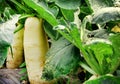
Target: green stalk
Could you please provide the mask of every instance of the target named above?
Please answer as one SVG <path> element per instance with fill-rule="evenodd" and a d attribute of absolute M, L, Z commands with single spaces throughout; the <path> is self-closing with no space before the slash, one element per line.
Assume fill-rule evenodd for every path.
<path fill-rule="evenodd" d="M 79 65 L 85 69 L 90 73 L 93 74 L 97 74 L 96 71 L 95 73 L 93 69 L 92 69 L 86 64 L 82 62 L 79 62 Z"/>

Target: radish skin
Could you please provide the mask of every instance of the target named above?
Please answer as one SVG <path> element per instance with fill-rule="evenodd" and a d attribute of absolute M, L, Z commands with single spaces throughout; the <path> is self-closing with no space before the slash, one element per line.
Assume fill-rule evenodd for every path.
<path fill-rule="evenodd" d="M 30 84 L 49 84 L 44 82 L 41 79 L 43 67 L 44 67 L 45 59 L 46 51 L 47 53 L 49 46 L 48 48 L 48 43 L 47 38 L 44 31 L 42 27 L 42 19 L 38 19 L 37 17 L 28 17 L 25 22 L 24 40 L 24 51 L 26 66 L 28 74 L 28 79 L 29 77 Z"/>
<path fill-rule="evenodd" d="M 22 27 L 22 29 L 15 33 L 14 36 L 13 42 L 11 46 L 12 46 L 12 52 L 11 54 L 11 49 L 9 48 L 6 62 L 6 67 L 10 69 L 13 69 L 18 68 L 23 61 L 24 59 L 23 60 L 24 56 L 23 58 L 24 53 L 23 44 L 23 36 L 24 30 Z M 13 52 L 13 56 L 12 54 Z"/>

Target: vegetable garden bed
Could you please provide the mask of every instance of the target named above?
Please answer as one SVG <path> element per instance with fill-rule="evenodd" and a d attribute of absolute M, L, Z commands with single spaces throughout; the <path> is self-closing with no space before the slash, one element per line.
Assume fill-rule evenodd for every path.
<path fill-rule="evenodd" d="M 24 80 L 31 84 L 119 84 L 120 82 L 120 52 L 119 54 L 120 48 L 120 0 L 0 0 L 0 5 L 1 3 L 0 10 L 0 67 L 1 67 L 0 71 L 1 75 L 0 82 L 5 82 L 4 80 L 12 81 L 5 84 L 13 84 L 15 81 L 20 83 Z M 10 76 L 10 78 L 16 79 L 14 80 L 3 79 L 5 74 L 9 75 L 7 72 L 12 72 L 12 74 L 16 74 L 20 77 L 16 78 L 16 75 Z M 6 73 L 4 74 L 5 71 L 7 71 Z"/>

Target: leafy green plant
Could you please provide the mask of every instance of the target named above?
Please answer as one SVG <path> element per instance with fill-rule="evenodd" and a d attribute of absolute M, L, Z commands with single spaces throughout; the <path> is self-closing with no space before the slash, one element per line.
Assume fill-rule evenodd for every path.
<path fill-rule="evenodd" d="M 119 78 L 112 76 L 108 76 L 105 74 L 111 74 L 116 71 L 117 67 L 119 66 L 120 58 L 120 53 L 119 55 L 120 48 L 119 37 L 120 39 L 120 34 L 111 32 L 111 28 L 116 25 L 119 25 L 120 19 L 120 15 L 119 0 L 68 0 L 70 1 L 62 0 L 19 0 L 21 1 L 16 0 L 12 0 L 10 1 L 4 2 L 2 3 L 7 3 L 9 2 L 15 6 L 15 10 L 19 10 L 19 12 L 16 12 L 26 17 L 26 15 L 31 16 L 36 16 L 41 18 L 44 19 L 44 29 L 46 33 L 50 39 L 49 40 L 51 45 L 50 49 L 47 54 L 46 59 L 46 64 L 44 70 L 43 77 L 48 77 L 49 80 L 52 79 L 58 78 L 64 75 L 65 76 L 67 75 L 77 67 L 82 67 L 86 70 L 92 74 L 97 75 L 99 75 L 98 78 L 89 82 L 85 82 L 85 84 L 94 84 L 98 83 L 98 84 L 102 82 L 103 84 L 108 83 L 114 83 L 114 84 L 119 82 Z M 27 18 L 23 19 L 19 21 L 24 25 L 24 20 Z M 1 46 L 7 46 L 5 44 L 1 44 L 2 42 L 0 41 Z M 2 50 L 1 52 L 5 54 L 5 51 Z M 3 14 L 7 15 L 9 13 L 7 12 Z M 4 6 L 2 10 L 6 10 Z M 75 51 L 75 47 L 79 50 Z M 80 53 L 78 56 L 78 51 L 80 51 Z M 72 64 L 67 66 L 66 67 L 67 64 Z M 79 63 L 80 66 L 76 65 Z M 63 39 L 61 40 L 64 36 L 64 41 Z M 2 64 L 4 63 L 1 60 Z M 82 59 L 80 58 L 84 58 L 84 60 Z M 10 7 L 12 7 L 11 4 Z M 68 44 L 70 45 L 65 45 Z M 53 67 L 52 69 L 50 68 Z M 106 79 L 105 81 L 103 80 Z"/>

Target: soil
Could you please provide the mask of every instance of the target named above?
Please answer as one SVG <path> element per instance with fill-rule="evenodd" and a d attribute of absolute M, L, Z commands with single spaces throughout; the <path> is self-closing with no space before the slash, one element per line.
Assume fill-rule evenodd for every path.
<path fill-rule="evenodd" d="M 19 74 L 20 70 L 21 69 L 10 69 L 2 68 L 4 69 L 0 69 L 0 84 L 28 84 L 26 80 L 22 80 L 21 82 L 20 78 L 25 74 Z"/>

